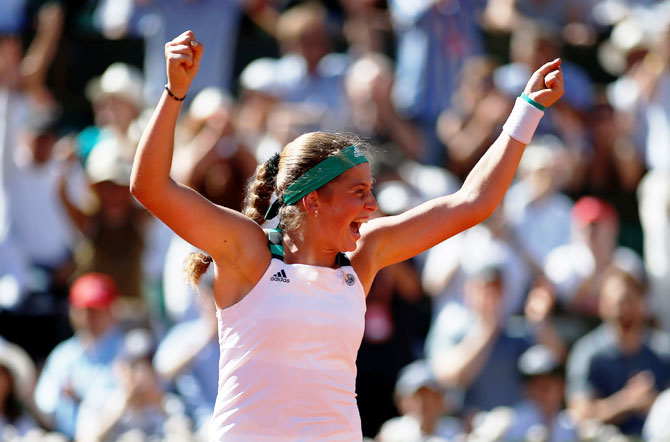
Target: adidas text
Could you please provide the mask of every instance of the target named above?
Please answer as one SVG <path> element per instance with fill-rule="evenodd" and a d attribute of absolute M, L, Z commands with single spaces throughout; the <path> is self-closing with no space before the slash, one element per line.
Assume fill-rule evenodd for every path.
<path fill-rule="evenodd" d="M 270 281 L 276 281 L 280 282 L 289 283 L 290 281 L 287 277 L 287 276 L 284 270 L 283 269 L 280 271 L 273 275 L 270 279 Z"/>

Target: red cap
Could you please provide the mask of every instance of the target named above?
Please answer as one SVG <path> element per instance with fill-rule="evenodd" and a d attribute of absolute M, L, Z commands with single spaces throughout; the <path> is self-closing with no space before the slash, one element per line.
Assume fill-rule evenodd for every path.
<path fill-rule="evenodd" d="M 70 305 L 80 308 L 94 308 L 104 310 L 108 309 L 115 299 L 120 295 L 116 284 L 113 278 L 108 275 L 101 273 L 88 273 L 75 280 L 70 289 L 69 298 Z"/>
<path fill-rule="evenodd" d="M 618 219 L 618 214 L 613 206 L 601 199 L 591 196 L 584 196 L 575 203 L 572 210 L 572 218 L 578 225 L 585 226 L 591 223 L 607 221 L 611 221 L 616 222 Z"/>

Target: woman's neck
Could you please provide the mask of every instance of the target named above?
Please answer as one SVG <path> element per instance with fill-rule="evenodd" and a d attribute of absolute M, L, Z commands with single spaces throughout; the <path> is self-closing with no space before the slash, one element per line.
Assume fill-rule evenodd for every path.
<path fill-rule="evenodd" d="M 334 267 L 336 261 L 337 251 L 328 250 L 320 245 L 317 241 L 306 239 L 314 237 L 307 232 L 301 230 L 297 232 L 284 232 L 283 237 L 284 260 L 288 264 L 303 264 L 324 267 Z"/>

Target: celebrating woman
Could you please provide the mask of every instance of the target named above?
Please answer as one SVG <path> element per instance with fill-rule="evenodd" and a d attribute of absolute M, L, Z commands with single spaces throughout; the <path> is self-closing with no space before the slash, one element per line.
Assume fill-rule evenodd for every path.
<path fill-rule="evenodd" d="M 194 191 L 170 179 L 175 127 L 180 107 L 199 66 L 204 48 L 189 30 L 165 45 L 168 84 L 140 141 L 133 171 L 131 192 L 149 210 L 183 238 L 206 253 L 190 257 L 195 279 L 211 261 L 215 269 L 214 298 L 217 308 L 220 350 L 219 389 L 210 431 L 212 440 L 278 441 L 313 440 L 362 440 L 361 429 L 355 396 L 356 356 L 363 332 L 366 295 L 377 272 L 385 266 L 403 261 L 482 221 L 496 208 L 513 178 L 520 158 L 546 108 L 564 93 L 559 59 L 546 64 L 533 74 L 497 140 L 470 173 L 459 192 L 429 201 L 398 216 L 369 219 L 377 208 L 370 168 L 359 141 L 347 136 L 320 132 L 303 134 L 284 147 L 282 152 L 258 167 L 254 181 L 250 184 L 244 214 L 213 204 Z M 279 215 L 279 228 L 268 232 L 259 227 L 264 219 Z"/>

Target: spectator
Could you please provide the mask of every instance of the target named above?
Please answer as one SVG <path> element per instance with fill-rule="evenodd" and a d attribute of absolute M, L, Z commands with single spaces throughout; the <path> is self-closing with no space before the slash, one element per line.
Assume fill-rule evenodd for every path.
<path fill-rule="evenodd" d="M 484 55 L 469 57 L 464 61 L 452 99 L 452 103 L 440 112 L 436 126 L 437 135 L 446 149 L 448 169 L 462 180 L 486 151 L 490 144 L 501 131 L 505 118 L 513 103 L 511 99 L 495 87 L 492 74 L 498 65 L 492 57 Z"/>
<path fill-rule="evenodd" d="M 147 437 L 163 437 L 165 423 L 169 414 L 169 408 L 162 384 L 152 365 L 153 345 L 150 333 L 142 328 L 129 331 L 124 338 L 122 347 L 114 363 L 114 382 L 91 393 L 82 403 L 77 425 L 76 441 L 116 441 L 125 433 L 130 431 L 139 432 Z"/>
<path fill-rule="evenodd" d="M 383 0 L 342 0 L 341 4 L 346 16 L 343 26 L 343 34 L 347 41 L 350 52 L 356 60 L 361 56 L 370 53 L 379 53 L 392 56 L 393 44 L 393 37 L 390 16 Z"/>
<path fill-rule="evenodd" d="M 430 314 L 430 303 L 422 291 L 420 280 L 413 261 L 404 261 L 390 266 L 379 271 L 366 299 L 365 328 L 356 363 L 357 369 L 356 387 L 358 408 L 361 415 L 363 434 L 372 437 L 377 433 L 382 423 L 397 414 L 393 396 L 393 391 L 400 368 L 422 355 L 422 348 L 428 329 Z"/>
<path fill-rule="evenodd" d="M 505 198 L 504 212 L 510 227 L 510 231 L 514 244 L 536 276 L 543 274 L 543 264 L 547 255 L 554 249 L 570 242 L 570 215 L 573 204 L 571 200 L 560 192 L 569 179 L 565 169 L 569 168 L 569 153 L 558 138 L 550 136 L 536 137 L 526 149 L 519 166 L 518 179 L 510 188 Z"/>
<path fill-rule="evenodd" d="M 129 191 L 131 164 L 124 160 L 123 144 L 115 136 L 100 141 L 86 161 L 86 173 L 92 189 L 98 201 L 98 207 L 87 213 L 73 205 L 65 192 L 61 192 L 61 198 L 73 222 L 84 236 L 89 245 L 90 255 L 80 258 L 79 266 L 80 272 L 93 271 L 109 274 L 117 283 L 125 304 L 132 304 L 131 309 L 125 309 L 129 313 L 140 313 L 145 307 L 142 300 L 142 265 L 141 261 L 144 245 L 144 230 L 147 219 L 146 214 L 136 204 Z M 62 185 L 66 184 L 66 175 L 63 175 Z"/>
<path fill-rule="evenodd" d="M 520 356 L 518 367 L 524 378 L 524 400 L 515 406 L 512 421 L 504 436 L 504 440 L 527 440 L 533 437 L 533 433 L 540 431 L 545 435 L 544 440 L 551 442 L 566 442 L 579 440 L 576 423 L 569 413 L 564 410 L 564 376 L 563 367 L 558 356 L 546 347 L 538 345 L 530 348 Z"/>
<path fill-rule="evenodd" d="M 545 22 L 524 20 L 515 28 L 510 41 L 510 56 L 511 62 L 496 69 L 494 73 L 494 79 L 496 87 L 511 97 L 516 97 L 524 88 L 523 77 L 540 65 L 544 60 L 561 56 L 562 40 L 556 28 Z M 571 90 L 566 92 L 563 105 L 580 112 L 587 111 L 593 103 L 594 95 L 593 83 L 587 73 L 579 66 L 568 60 L 564 60 L 564 70 L 566 78 L 566 84 L 571 84 Z M 546 131 L 550 126 L 548 121 L 542 128 Z M 552 114 L 552 123 L 557 124 L 556 116 Z"/>
<path fill-rule="evenodd" d="M 139 136 L 133 125 L 134 121 L 139 117 L 141 112 L 144 108 L 143 91 L 143 75 L 139 69 L 126 63 L 116 62 L 107 67 L 101 76 L 90 80 L 86 87 L 86 94 L 93 108 L 95 126 L 86 127 L 77 137 L 78 147 L 78 155 L 84 164 L 95 147 L 100 141 L 110 138 L 117 139 L 122 147 L 122 157 L 128 160 L 132 159 Z"/>
<path fill-rule="evenodd" d="M 667 140 L 670 128 L 670 70 L 668 66 L 670 58 L 670 25 L 666 20 L 662 31 L 658 33 L 654 41 L 653 50 L 638 68 L 639 74 L 635 76 L 645 82 L 639 102 L 643 107 L 648 129 L 645 145 L 646 163 L 648 171 L 638 189 L 638 200 L 640 204 L 640 215 L 644 236 L 644 258 L 650 278 L 651 299 L 658 318 L 665 330 L 670 331 L 670 298 L 667 294 L 667 288 L 670 281 L 670 218 L 666 209 L 670 201 L 670 158 L 667 147 L 663 140 Z"/>
<path fill-rule="evenodd" d="M 166 80 L 163 55 L 163 47 L 165 42 L 187 29 L 197 30 L 202 42 L 208 49 L 208 58 L 204 60 L 198 77 L 193 83 L 191 91 L 192 95 L 209 86 L 230 90 L 232 81 L 235 44 L 243 9 L 261 27 L 274 34 L 276 23 L 276 13 L 265 0 L 246 0 L 202 1 L 194 2 L 186 0 L 102 0 L 96 8 L 97 27 L 109 38 L 119 38 L 127 34 L 143 36 L 145 40 L 144 58 L 145 86 L 145 97 L 148 103 L 154 103 L 162 92 Z"/>
<path fill-rule="evenodd" d="M 76 237 L 66 211 L 59 198 L 59 177 L 65 162 L 54 152 L 58 131 L 57 121 L 54 116 L 47 114 L 36 114 L 29 117 L 24 133 L 24 142 L 14 148 L 8 145 L 3 162 L 7 178 L 6 187 L 11 201 L 11 236 L 26 258 L 31 272 L 32 278 L 30 291 L 58 295 L 66 291 L 66 282 L 74 270 L 72 254 Z M 73 201 L 73 206 L 81 204 L 84 198 L 85 182 L 81 168 L 75 165 L 71 171 L 72 178 L 68 187 L 63 189 Z"/>
<path fill-rule="evenodd" d="M 517 368 L 517 359 L 536 341 L 543 343 L 563 355 L 564 347 L 554 331 L 550 316 L 553 303 L 551 293 L 539 285 L 529 292 L 526 308 L 526 320 L 506 319 L 503 314 L 503 282 L 500 267 L 485 267 L 469 277 L 465 290 L 464 303 L 451 302 L 445 306 L 431 327 L 426 343 L 426 352 L 439 382 L 446 386 L 464 390 L 464 413 L 467 421 L 475 411 L 489 410 L 497 406 L 512 406 L 522 399 L 522 384 Z"/>
<path fill-rule="evenodd" d="M 483 37 L 476 21 L 476 15 L 484 7 L 484 2 L 479 0 L 425 0 L 421 1 L 409 0 L 392 0 L 388 3 L 398 44 L 397 49 L 396 82 L 394 86 L 394 103 L 402 115 L 415 121 L 421 129 L 426 147 L 422 162 L 437 165 L 443 165 L 445 155 L 435 135 L 435 126 L 439 112 L 452 105 L 452 97 L 457 85 L 457 80 L 466 59 L 483 51 Z"/>
<path fill-rule="evenodd" d="M 171 328 L 159 344 L 154 359 L 154 365 L 157 372 L 162 378 L 174 384 L 175 390 L 183 400 L 187 412 L 193 421 L 196 430 L 202 434 L 208 434 L 208 426 L 215 404 L 218 382 L 218 363 L 219 359 L 218 332 L 212 290 L 213 279 L 207 275 L 200 284 L 200 292 L 195 300 L 199 314 L 197 318 L 180 322 Z"/>
<path fill-rule="evenodd" d="M 611 264 L 628 267 L 641 276 L 644 272 L 642 261 L 636 253 L 628 248 L 617 246 L 619 227 L 618 215 L 610 204 L 598 198 L 587 196 L 579 199 L 572 208 L 572 242 L 556 248 L 549 253 L 544 264 L 545 275 L 555 287 L 562 306 L 567 309 L 569 315 L 573 321 L 573 337 L 566 337 L 570 343 L 577 336 L 584 333 L 594 326 L 597 321 L 602 280 Z"/>
<path fill-rule="evenodd" d="M 596 419 L 602 422 L 615 424 L 625 435 L 640 436 L 646 415 L 658 393 L 670 385 L 670 336 L 647 327 L 646 297 L 643 283 L 627 272 L 611 267 L 606 273 L 601 288 L 599 307 L 602 324 L 576 342 L 569 355 L 567 369 L 567 395 L 568 405 L 580 421 Z"/>
<path fill-rule="evenodd" d="M 206 88 L 195 96 L 189 108 L 188 118 L 183 123 L 185 135 L 184 145 L 177 149 L 175 162 L 177 179 L 200 193 L 217 204 L 239 210 L 242 206 L 244 190 L 247 182 L 255 170 L 256 160 L 239 138 L 236 129 L 236 120 L 237 106 L 231 97 L 222 90 L 214 88 Z"/>
<path fill-rule="evenodd" d="M 503 290 L 503 316 L 506 318 L 522 312 L 527 288 L 532 280 L 529 267 L 519 252 L 510 234 L 508 224 L 504 215 L 504 201 L 490 217 L 480 224 L 439 244 L 427 252 L 422 274 L 422 283 L 427 293 L 433 297 L 433 312 L 435 318 L 445 306 L 453 302 L 462 303 L 465 285 L 469 276 L 484 267 L 493 266 L 499 268 L 502 276 Z"/>
<path fill-rule="evenodd" d="M 459 419 L 444 414 L 453 411 L 444 390 L 436 380 L 427 361 L 421 359 L 413 362 L 403 368 L 399 373 L 395 389 L 395 399 L 401 416 L 390 419 L 383 424 L 376 439 L 380 442 L 421 442 L 427 440 L 438 442 L 452 440 L 457 435 L 465 431 Z"/>
<path fill-rule="evenodd" d="M 283 55 L 277 62 L 277 75 L 281 101 L 289 105 L 287 118 L 303 120 L 295 123 L 301 125 L 300 134 L 310 127 L 314 129 L 335 129 L 347 126 L 348 120 L 348 109 L 343 82 L 345 73 L 350 61 L 346 55 L 332 52 L 332 37 L 329 32 L 326 9 L 317 3 L 307 3 L 295 6 L 281 14 L 278 24 L 278 37 Z"/>
<path fill-rule="evenodd" d="M 89 273 L 76 279 L 69 290 L 70 319 L 75 335 L 59 344 L 49 355 L 39 378 L 35 392 L 35 401 L 39 410 L 50 418 L 54 428 L 71 438 L 74 437 L 80 404 L 94 388 L 111 382 L 111 365 L 122 346 L 123 334 L 112 312 L 113 305 L 120 295 L 115 282 L 110 276 L 98 273 Z"/>
<path fill-rule="evenodd" d="M 351 112 L 352 128 L 354 132 L 366 137 L 379 146 L 393 155 L 418 161 L 423 155 L 424 148 L 421 136 L 414 124 L 400 117 L 392 104 L 391 90 L 393 86 L 394 80 L 391 61 L 381 54 L 369 54 L 361 57 L 348 69 L 345 79 L 345 88 Z"/>

